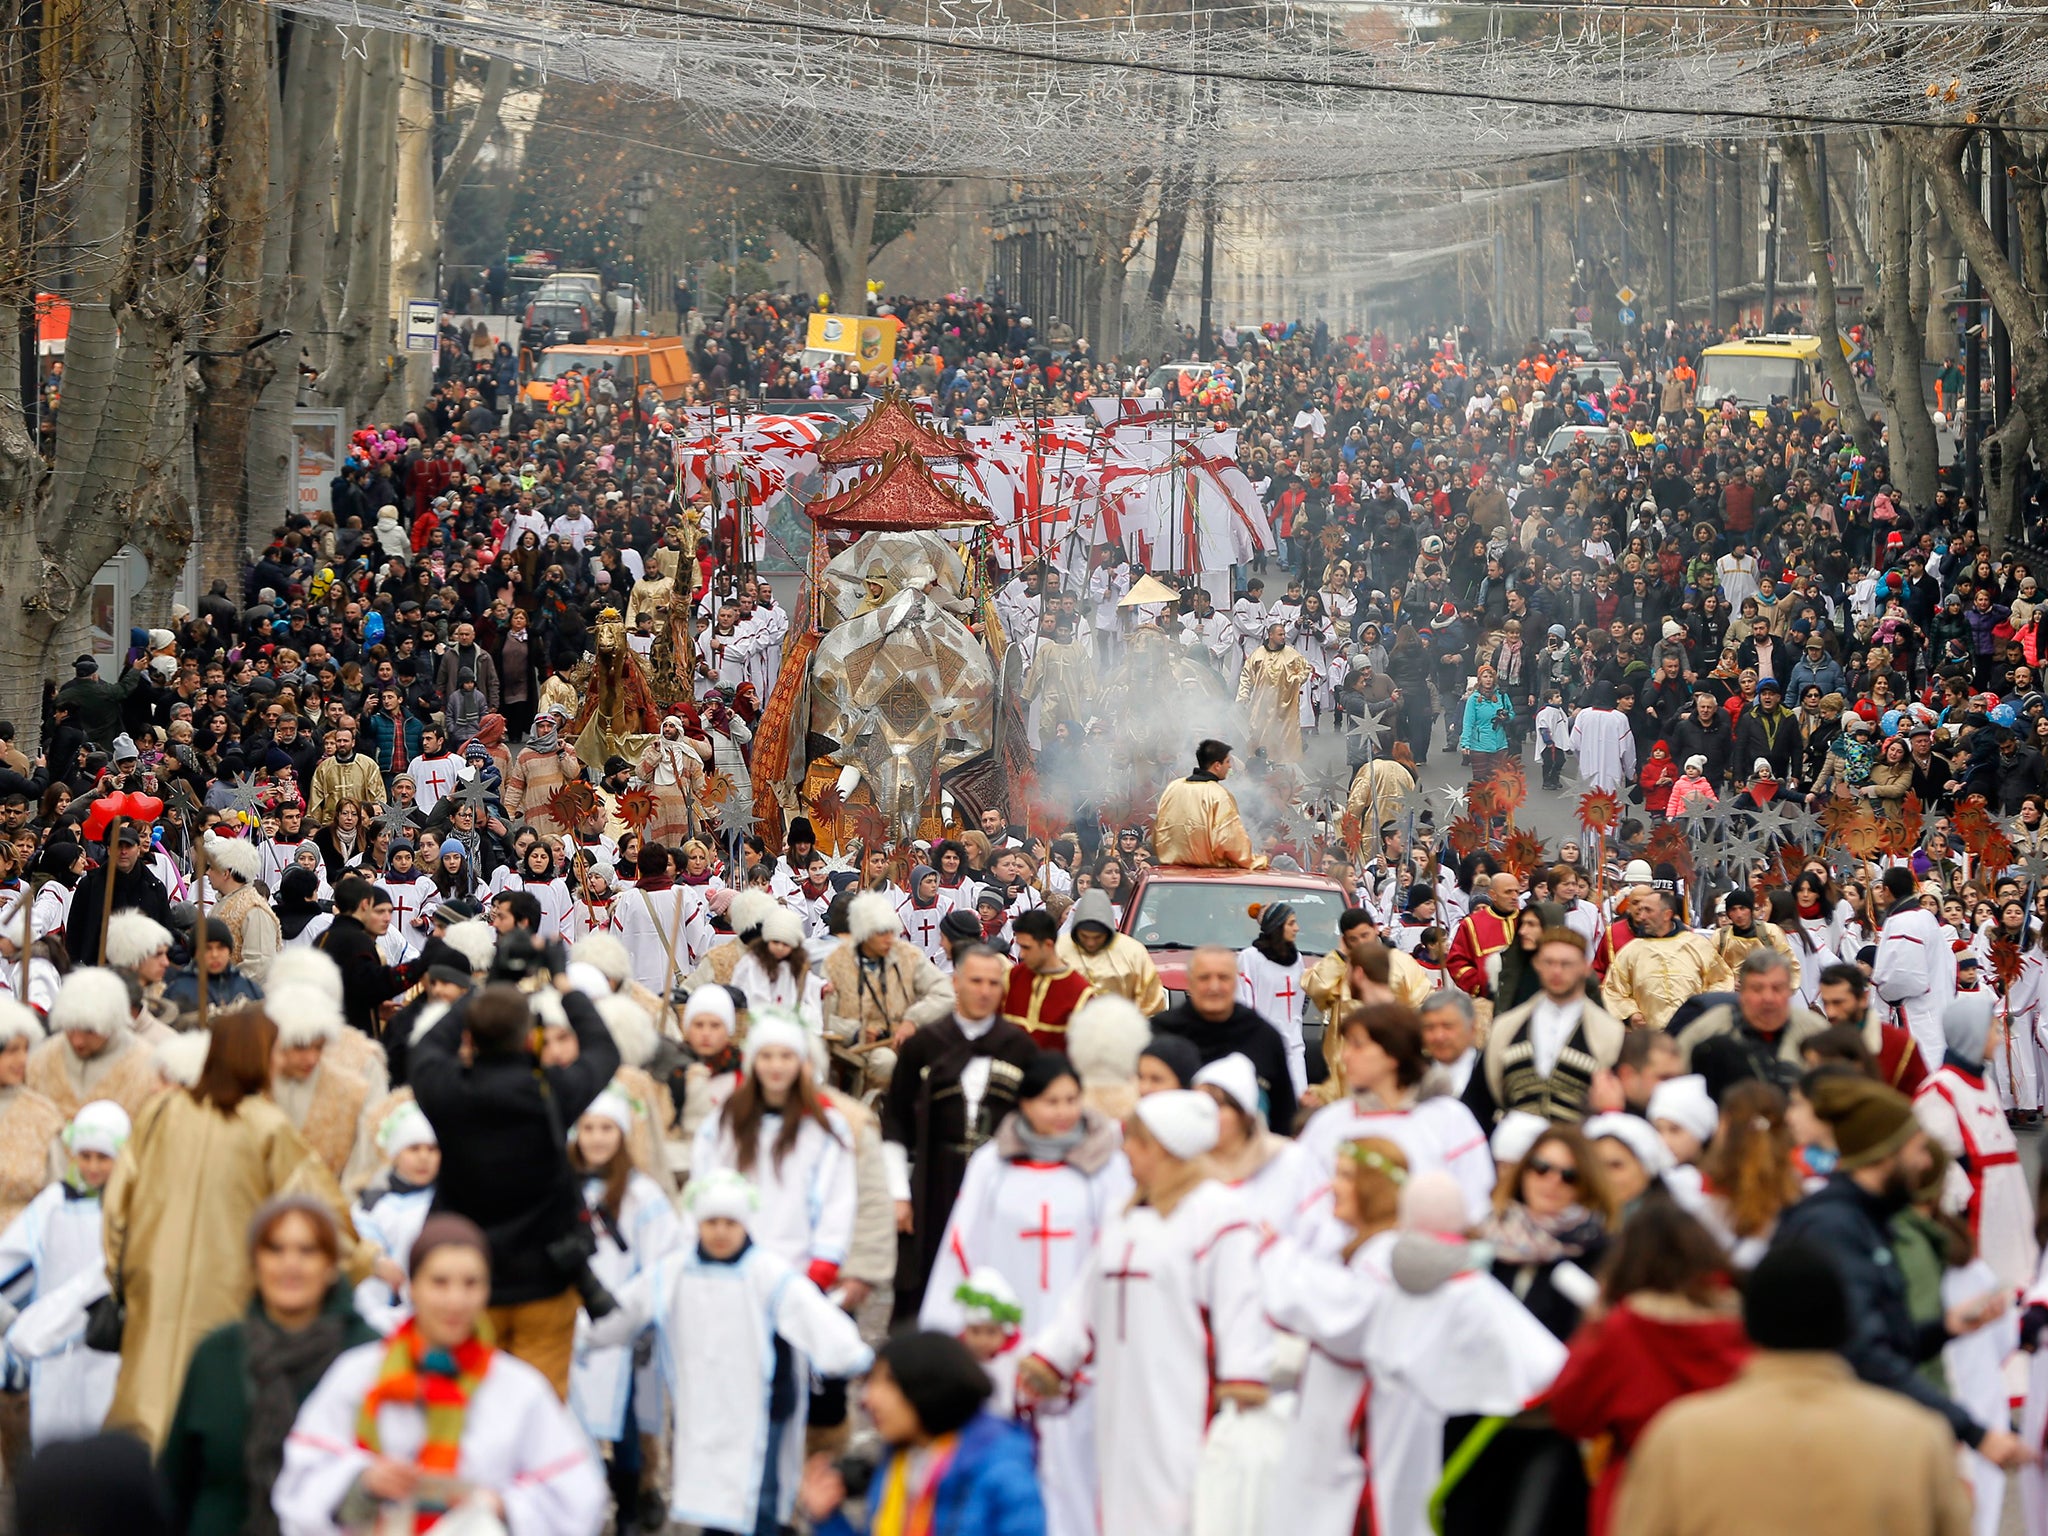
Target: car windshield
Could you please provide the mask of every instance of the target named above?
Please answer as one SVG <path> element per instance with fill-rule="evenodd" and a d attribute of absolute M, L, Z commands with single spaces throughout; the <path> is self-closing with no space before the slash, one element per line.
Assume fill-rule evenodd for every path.
<path fill-rule="evenodd" d="M 1547 457 L 1559 454 L 1569 455 L 1584 448 L 1596 448 L 1614 445 L 1619 442 L 1619 433 L 1611 429 L 1567 427 L 1557 429 L 1543 447 L 1543 456 Z"/>
<path fill-rule="evenodd" d="M 1746 407 L 1768 407 L 1774 395 L 1792 399 L 1801 366 L 1797 357 L 1709 355 L 1702 358 L 1697 389 L 1697 403 L 1702 407 L 1714 407 L 1727 400 Z"/>
<path fill-rule="evenodd" d="M 616 359 L 602 358 L 588 352 L 551 350 L 543 354 L 533 374 L 536 380 L 550 380 L 562 376 L 579 367 L 590 374 L 601 371 L 603 361 Z"/>
<path fill-rule="evenodd" d="M 574 303 L 563 301 L 537 302 L 531 308 L 532 323 L 539 324 L 573 323 L 582 317 L 582 307 Z"/>
<path fill-rule="evenodd" d="M 1250 911 L 1278 901 L 1292 906 L 1301 924 L 1296 945 L 1306 953 L 1320 955 L 1336 946 L 1336 922 L 1346 906 L 1340 892 L 1329 888 L 1268 886 L 1249 881 L 1205 880 L 1149 881 L 1139 897 L 1138 912 L 1128 931 L 1149 949 L 1190 949 L 1204 945 L 1220 945 L 1236 951 L 1249 946 L 1258 933 L 1258 921 Z"/>

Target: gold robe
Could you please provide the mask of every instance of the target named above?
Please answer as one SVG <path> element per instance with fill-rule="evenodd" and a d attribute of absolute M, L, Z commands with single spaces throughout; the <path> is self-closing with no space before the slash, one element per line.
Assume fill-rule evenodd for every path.
<path fill-rule="evenodd" d="M 1144 946 L 1126 935 L 1112 933 L 1109 944 L 1093 956 L 1082 951 L 1068 932 L 1057 940 L 1056 951 L 1061 960 L 1085 979 L 1099 993 L 1124 997 L 1149 1017 L 1166 1011 L 1168 1001 L 1156 968 Z"/>
<path fill-rule="evenodd" d="M 0 1229 L 4 1229 L 50 1181 L 51 1150 L 54 1140 L 66 1123 L 65 1117 L 45 1096 L 25 1087 L 0 1088 Z"/>
<path fill-rule="evenodd" d="M 1716 929 L 1715 942 L 1717 951 L 1731 976 L 1737 972 L 1742 961 L 1753 950 L 1767 945 L 1785 958 L 1791 966 L 1792 987 L 1797 990 L 1801 979 L 1801 968 L 1799 960 L 1780 926 L 1759 918 L 1753 925 L 1753 934 L 1748 937 L 1737 935 L 1730 926 Z"/>
<path fill-rule="evenodd" d="M 1698 993 L 1726 989 L 1730 979 L 1729 969 L 1708 938 L 1685 928 L 1663 938 L 1637 936 L 1617 953 L 1602 988 L 1606 1010 L 1625 1023 L 1636 1013 L 1643 1015 L 1644 1027 L 1661 1030 L 1678 1007 Z"/>
<path fill-rule="evenodd" d="M 375 1251 L 357 1244 L 344 1199 L 325 1167 L 294 1131 L 284 1111 L 264 1097 L 246 1099 L 228 1116 L 179 1089 L 161 1093 L 141 1115 L 104 1191 L 103 1239 L 110 1274 L 119 1278 L 128 1305 L 120 1374 L 106 1424 L 136 1433 L 155 1450 L 169 1425 L 193 1351 L 206 1333 L 245 1314 L 253 1290 L 247 1248 L 247 1224 L 264 1201 L 283 1193 L 309 1194 L 331 1209 L 343 1233 L 344 1270 L 351 1285 L 366 1277 Z"/>
<path fill-rule="evenodd" d="M 287 1113 L 301 1139 L 339 1181 L 354 1155 L 365 1104 L 372 1096 L 363 1078 L 328 1060 L 322 1059 L 308 1079 L 294 1080 L 274 1074 L 272 1096 Z"/>
<path fill-rule="evenodd" d="M 1240 674 L 1237 701 L 1247 706 L 1250 737 L 1246 753 L 1263 750 L 1269 763 L 1299 763 L 1304 753 L 1299 712 L 1302 688 L 1313 674 L 1309 662 L 1293 647 L 1284 645 L 1276 651 L 1262 647 L 1247 658 Z"/>
<path fill-rule="evenodd" d="M 1351 989 L 1351 966 L 1346 952 L 1340 947 L 1321 956 L 1304 974 L 1301 988 L 1308 999 L 1315 1004 L 1325 1020 L 1321 1045 L 1329 1075 L 1323 1102 L 1334 1102 L 1348 1094 L 1342 1067 L 1342 1018 L 1358 1000 Z M 1437 990 L 1429 974 L 1410 954 L 1388 945 L 1389 984 L 1397 999 L 1416 1011 Z"/>
<path fill-rule="evenodd" d="M 1390 820 L 1398 820 L 1415 788 L 1415 779 L 1408 769 L 1391 758 L 1377 758 L 1360 766 L 1354 779 L 1347 800 L 1347 811 L 1358 815 L 1367 847 L 1377 845 L 1380 827 Z"/>
<path fill-rule="evenodd" d="M 1189 779 L 1171 781 L 1160 794 L 1154 829 L 1154 849 L 1160 864 L 1218 867 L 1251 868 L 1254 863 L 1250 840 L 1231 792 L 1223 781 Z"/>
<path fill-rule="evenodd" d="M 1091 646 L 1078 639 L 1064 644 L 1044 638 L 1037 645 L 1023 683 L 1023 698 L 1040 702 L 1040 731 L 1049 738 L 1053 726 L 1061 719 L 1083 724 L 1093 711 L 1098 685 L 1096 663 Z"/>

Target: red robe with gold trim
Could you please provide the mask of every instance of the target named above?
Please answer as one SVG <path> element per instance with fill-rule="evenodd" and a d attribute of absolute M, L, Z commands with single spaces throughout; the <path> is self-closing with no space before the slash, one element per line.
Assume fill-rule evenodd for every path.
<path fill-rule="evenodd" d="M 1446 968 L 1453 982 L 1462 990 L 1475 997 L 1489 997 L 1491 993 L 1485 962 L 1489 956 L 1506 950 L 1513 941 L 1515 923 L 1519 914 L 1500 915 L 1490 904 L 1481 904 L 1460 922 L 1448 950 Z"/>
<path fill-rule="evenodd" d="M 1004 1018 L 1026 1030 L 1039 1049 L 1064 1050 L 1067 1021 L 1076 1009 L 1096 995 L 1096 989 L 1076 970 L 1069 968 L 1050 974 L 1036 973 L 1023 964 L 1012 965 L 1001 1009 Z"/>
<path fill-rule="evenodd" d="M 1593 971 L 1603 982 L 1616 956 L 1634 937 L 1631 926 L 1623 919 L 1617 918 L 1604 930 L 1593 961 Z"/>

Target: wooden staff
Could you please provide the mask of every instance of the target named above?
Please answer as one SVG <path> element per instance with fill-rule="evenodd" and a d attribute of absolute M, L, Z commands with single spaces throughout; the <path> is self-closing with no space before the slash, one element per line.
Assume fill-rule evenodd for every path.
<path fill-rule="evenodd" d="M 196 1010 L 199 1028 L 207 1028 L 208 1000 L 208 969 L 206 955 L 206 927 L 207 923 L 205 890 L 206 878 L 205 835 L 203 831 L 193 843 L 194 878 L 198 912 L 194 930 L 194 960 L 197 977 Z"/>
<path fill-rule="evenodd" d="M 19 962 L 19 986 L 17 999 L 25 1005 L 29 1003 L 30 969 L 33 938 L 33 906 L 43 882 L 32 876 L 29 883 L 23 908 L 24 914 Z"/>

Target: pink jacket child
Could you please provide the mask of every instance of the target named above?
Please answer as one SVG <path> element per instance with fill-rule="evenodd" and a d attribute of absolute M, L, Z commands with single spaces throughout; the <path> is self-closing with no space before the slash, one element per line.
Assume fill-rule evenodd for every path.
<path fill-rule="evenodd" d="M 1696 801 L 1704 806 L 1718 804 L 1718 796 L 1712 784 L 1703 776 L 1706 765 L 1705 757 L 1697 754 L 1685 760 L 1683 773 L 1672 785 L 1666 809 L 1667 816 L 1677 818 L 1689 803 Z"/>

